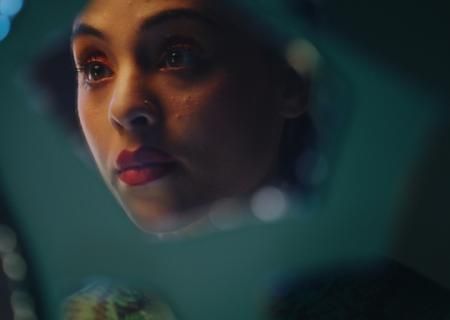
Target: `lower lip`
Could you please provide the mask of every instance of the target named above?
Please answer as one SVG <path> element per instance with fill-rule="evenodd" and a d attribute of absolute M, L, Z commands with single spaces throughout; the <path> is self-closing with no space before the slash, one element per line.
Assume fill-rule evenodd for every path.
<path fill-rule="evenodd" d="M 142 167 L 129 169 L 121 171 L 118 176 L 121 181 L 130 186 L 138 186 L 147 184 L 157 180 L 165 176 L 171 172 L 173 168 L 173 164 L 159 164 L 157 165 L 146 166 Z"/>

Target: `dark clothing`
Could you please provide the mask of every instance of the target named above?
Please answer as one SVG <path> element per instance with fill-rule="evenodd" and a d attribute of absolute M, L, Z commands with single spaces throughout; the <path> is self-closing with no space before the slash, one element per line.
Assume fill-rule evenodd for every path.
<path fill-rule="evenodd" d="M 450 292 L 432 281 L 397 263 L 391 262 L 384 262 L 374 265 L 340 270 L 321 276 L 298 279 L 279 291 L 271 307 L 271 319 L 296 320 L 377 320 L 381 319 L 394 320 L 412 320 L 416 319 L 431 320 L 450 320 Z"/>

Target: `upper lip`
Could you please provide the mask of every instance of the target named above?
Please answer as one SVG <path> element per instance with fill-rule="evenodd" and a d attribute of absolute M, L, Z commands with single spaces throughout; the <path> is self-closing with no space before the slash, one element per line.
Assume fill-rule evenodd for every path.
<path fill-rule="evenodd" d="M 134 168 L 138 168 L 146 166 L 157 165 L 169 164 L 175 162 L 174 158 L 165 152 L 159 149 L 152 147 L 141 147 L 133 151 L 129 150 L 125 150 L 121 151 L 116 160 L 117 171 L 120 172 Z"/>

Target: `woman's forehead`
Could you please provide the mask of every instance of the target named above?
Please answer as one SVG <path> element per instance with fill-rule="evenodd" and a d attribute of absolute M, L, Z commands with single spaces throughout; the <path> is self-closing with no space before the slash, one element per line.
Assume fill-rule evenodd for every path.
<path fill-rule="evenodd" d="M 241 38 L 245 34 L 242 22 L 237 12 L 232 12 L 227 2 L 220 0 L 90 0 L 74 22 L 72 36 L 73 40 L 80 35 L 95 35 L 109 42 L 115 42 L 121 46 L 125 43 L 136 41 L 145 31 L 158 30 L 154 27 L 165 25 L 173 27 L 176 22 L 185 21 L 194 22 L 198 27 L 200 22 L 204 30 L 212 30 L 219 31 L 223 35 L 227 34 L 235 38 Z M 193 26 L 193 24 L 183 24 L 187 26 Z M 172 23 L 167 25 L 168 21 Z"/>
<path fill-rule="evenodd" d="M 201 12 L 214 14 L 218 12 L 219 5 L 222 1 L 216 0 L 210 1 L 212 0 L 91 0 L 79 16 L 79 20 L 87 21 L 112 22 L 116 23 L 122 21 L 126 21 L 129 23 L 134 19 L 143 19 L 149 16 L 157 14 L 164 11 L 182 9 L 186 9 L 197 10 Z M 110 20 L 114 18 L 114 22 Z"/>
<path fill-rule="evenodd" d="M 226 17 L 221 0 L 120 0 L 91 0 L 81 12 L 75 21 L 74 26 L 74 32 L 79 25 L 86 25 L 100 31 L 105 34 L 109 34 L 115 37 L 127 34 L 135 34 L 149 21 L 154 20 L 159 21 L 162 17 L 166 18 L 170 16 L 194 18 L 198 20 L 208 21 L 220 25 L 227 27 L 231 26 L 229 18 Z"/>

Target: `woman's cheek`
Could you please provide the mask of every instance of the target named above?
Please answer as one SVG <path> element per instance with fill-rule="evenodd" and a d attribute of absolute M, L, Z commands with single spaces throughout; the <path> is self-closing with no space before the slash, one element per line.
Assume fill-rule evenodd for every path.
<path fill-rule="evenodd" d="M 244 107 L 226 77 L 211 79 L 207 84 L 190 89 L 188 93 L 179 95 L 175 100 L 172 95 L 171 103 L 167 108 L 173 107 L 167 120 L 166 129 L 170 143 L 187 162 L 187 166 L 196 171 L 204 171 L 208 168 L 216 168 L 231 160 L 230 157 L 239 153 L 234 149 L 242 143 L 242 127 Z"/>
<path fill-rule="evenodd" d="M 103 167 L 105 167 L 107 160 L 107 155 L 110 143 L 110 133 L 107 125 L 108 121 L 107 116 L 107 108 L 98 101 L 87 95 L 80 94 L 78 98 L 78 111 L 81 127 L 91 152 L 101 171 L 103 171 Z"/>
<path fill-rule="evenodd" d="M 166 115 L 164 125 L 166 134 L 170 137 L 174 138 L 174 143 L 177 141 L 200 141 L 205 139 L 210 132 L 205 132 L 205 129 L 209 126 L 211 121 L 215 121 L 214 125 L 220 125 L 217 115 L 221 108 L 218 104 L 220 97 L 226 82 L 223 76 L 219 75 L 214 75 L 206 80 L 196 84 L 178 88 L 170 83 L 166 83 L 166 88 L 173 88 L 164 92 L 161 99 L 163 111 Z"/>

